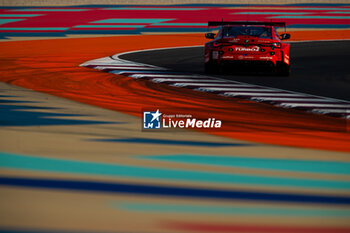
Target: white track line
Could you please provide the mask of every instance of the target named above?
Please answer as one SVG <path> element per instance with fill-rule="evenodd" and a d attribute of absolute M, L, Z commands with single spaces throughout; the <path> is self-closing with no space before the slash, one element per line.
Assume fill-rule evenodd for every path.
<path fill-rule="evenodd" d="M 279 91 L 267 89 L 257 88 L 223 88 L 217 87 L 219 88 L 213 87 L 200 87 L 202 88 L 198 88 L 195 90 L 206 91 L 215 91 L 226 92 L 230 91 L 234 92 L 235 91 L 240 92 L 244 91 L 249 92 L 249 91 L 254 92 L 279 92 Z"/>
<path fill-rule="evenodd" d="M 154 78 L 150 80 L 153 80 L 151 81 L 158 82 L 167 82 L 171 81 L 170 82 L 184 81 L 188 81 L 205 82 L 224 82 L 222 81 L 207 79 L 202 79 L 198 80 L 192 79 L 179 79 L 163 78 Z"/>
<path fill-rule="evenodd" d="M 322 108 L 346 108 L 350 109 L 350 105 L 338 104 L 326 104 L 304 103 L 281 103 L 280 106 L 287 107 L 293 107 L 291 108 L 300 107 L 305 107 Z"/>
<path fill-rule="evenodd" d="M 130 77 L 139 78 L 155 77 L 164 78 L 187 78 L 185 77 L 191 78 L 204 79 L 204 78 L 208 79 L 208 77 L 202 76 L 186 75 L 169 74 L 135 74 Z"/>
<path fill-rule="evenodd" d="M 150 70 L 112 70 L 114 71 L 109 71 L 109 73 L 124 75 L 125 74 L 130 74 L 127 76 L 132 77 L 132 75 L 134 75 L 136 76 L 132 78 L 134 78 L 137 76 L 135 75 L 145 74 L 149 74 L 150 72 Z M 164 73 L 164 70 L 161 70 L 156 69 L 152 70 L 152 71 L 160 73 Z"/>
<path fill-rule="evenodd" d="M 329 109 L 325 108 L 327 109 L 315 109 L 311 110 L 314 112 L 327 113 L 343 113 L 350 114 L 350 110 L 348 109 Z"/>
<path fill-rule="evenodd" d="M 286 102 L 290 101 L 294 101 L 299 102 L 299 101 L 306 102 L 327 102 L 334 103 L 334 101 L 331 101 L 327 99 L 315 98 L 302 98 L 298 97 L 294 98 L 287 98 L 269 97 L 254 97 L 251 99 L 259 101 L 276 101 L 281 102 L 286 101 Z"/>
<path fill-rule="evenodd" d="M 226 92 L 221 95 L 228 96 L 252 96 L 250 97 L 257 96 L 279 96 L 283 97 L 288 96 L 296 96 L 300 97 L 302 96 L 297 94 L 291 93 L 262 93 L 256 92 L 258 93 L 244 92 Z"/>
<path fill-rule="evenodd" d="M 210 83 L 188 83 L 184 82 L 186 83 L 175 83 L 171 85 L 180 87 L 193 86 L 209 86 L 209 87 L 213 86 L 220 87 L 218 86 L 229 87 L 251 87 L 251 85 L 234 84 L 228 83 L 220 83 L 216 84 Z M 223 82 L 221 81 L 215 80 L 214 82 Z"/>
<path fill-rule="evenodd" d="M 159 68 L 151 67 L 131 66 L 110 66 L 108 67 L 99 66 L 95 67 L 95 69 L 102 70 L 108 69 L 125 70 L 159 70 Z M 163 70 L 165 70 L 164 68 Z"/>

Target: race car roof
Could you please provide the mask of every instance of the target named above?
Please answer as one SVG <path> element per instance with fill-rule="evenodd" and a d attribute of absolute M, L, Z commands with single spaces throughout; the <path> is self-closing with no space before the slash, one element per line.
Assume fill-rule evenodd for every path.
<path fill-rule="evenodd" d="M 232 25 L 261 25 L 281 27 L 285 27 L 286 25 L 286 23 L 284 22 L 263 22 L 245 21 L 246 22 L 242 21 L 209 21 L 208 24 L 208 26 L 215 26 Z"/>

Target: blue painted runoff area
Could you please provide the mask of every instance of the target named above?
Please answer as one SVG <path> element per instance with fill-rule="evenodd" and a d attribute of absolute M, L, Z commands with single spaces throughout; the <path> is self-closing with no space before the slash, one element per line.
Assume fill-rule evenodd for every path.
<path fill-rule="evenodd" d="M 0 17 L 33 17 L 40 16 L 43 14 L 0 14 Z"/>
<path fill-rule="evenodd" d="M 0 99 L 0 126 L 41 126 L 64 125 L 68 125 L 91 124 L 104 124 L 111 123 L 116 124 L 122 122 L 112 122 L 98 121 L 75 119 L 62 119 L 62 117 L 81 117 L 84 115 L 60 113 L 56 113 L 39 111 L 36 110 L 53 110 L 56 108 L 31 106 L 17 105 L 20 103 L 28 103 L 29 101 L 14 100 L 4 99 Z"/>
<path fill-rule="evenodd" d="M 289 193 L 267 192 L 241 191 L 235 190 L 188 188 L 190 187 L 149 185 L 139 184 L 132 183 L 132 184 L 112 182 L 103 182 L 80 180 L 54 179 L 21 177 L 16 177 L 0 176 L 0 185 L 27 188 L 47 189 L 72 191 L 104 193 L 114 194 L 143 195 L 159 197 L 161 196 L 170 197 L 193 198 L 202 198 L 220 200 L 236 200 L 255 201 L 285 203 L 325 204 L 328 208 L 331 205 L 350 205 L 350 197 L 338 195 L 334 196 L 320 195 L 313 195 Z"/>
<path fill-rule="evenodd" d="M 344 181 L 320 179 L 300 178 L 276 176 L 267 176 L 248 174 L 250 175 L 229 173 L 198 171 L 152 167 L 112 164 L 93 162 L 52 158 L 33 156 L 20 155 L 0 152 L 0 168 L 19 170 L 36 171 L 54 173 L 69 174 L 90 175 L 106 177 L 116 177 L 173 181 L 192 182 L 206 184 L 216 184 L 239 185 L 258 187 L 270 187 L 302 189 L 325 190 L 337 190 L 350 191 L 350 181 Z"/>
<path fill-rule="evenodd" d="M 350 175 L 350 163 L 348 162 L 325 161 L 313 160 L 280 159 L 268 158 L 237 157 L 235 156 L 221 156 L 217 155 L 213 156 L 191 155 L 184 155 L 181 154 L 177 155 L 149 156 L 136 156 L 140 159 L 145 159 L 157 161 L 163 161 L 181 163 L 216 166 L 231 167 L 241 168 L 258 169 L 268 170 L 287 171 L 298 172 L 319 173 L 343 175 Z"/>
<path fill-rule="evenodd" d="M 0 25 L 6 24 L 9 23 L 16 22 L 24 20 L 25 19 L 0 19 Z"/>
<path fill-rule="evenodd" d="M 93 141 L 97 141 L 112 142 L 133 143 L 149 144 L 166 145 L 187 146 L 218 147 L 239 146 L 249 146 L 252 144 L 234 143 L 225 143 L 215 142 L 201 141 L 181 140 L 162 139 L 146 138 L 125 138 L 121 139 L 98 139 Z"/>

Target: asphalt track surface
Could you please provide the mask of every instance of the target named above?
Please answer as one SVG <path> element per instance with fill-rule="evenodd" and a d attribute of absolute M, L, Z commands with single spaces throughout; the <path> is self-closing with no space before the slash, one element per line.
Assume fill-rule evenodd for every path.
<path fill-rule="evenodd" d="M 321 42 L 305 42 L 291 43 L 291 59 L 292 69 L 290 77 L 283 77 L 274 75 L 268 72 L 260 72 L 242 71 L 235 73 L 228 73 L 221 75 L 215 75 L 215 76 L 226 79 L 288 90 L 345 100 L 350 100 L 350 82 L 349 61 L 350 41 L 323 41 Z M 121 56 L 120 58 L 137 62 L 154 65 L 171 69 L 175 71 L 195 73 L 196 74 L 204 74 L 204 67 L 203 65 L 204 55 L 203 47 L 191 47 L 189 48 L 163 49 L 143 52 L 131 53 Z"/>

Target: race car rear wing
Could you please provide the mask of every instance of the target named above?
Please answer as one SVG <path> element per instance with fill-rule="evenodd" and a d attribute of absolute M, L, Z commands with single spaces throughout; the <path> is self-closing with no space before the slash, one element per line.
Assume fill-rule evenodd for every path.
<path fill-rule="evenodd" d="M 215 26 L 232 25 L 263 25 L 270 26 L 281 27 L 285 27 L 286 25 L 286 23 L 284 22 L 263 22 L 245 21 L 247 22 L 241 21 L 231 21 L 233 22 L 227 21 L 209 21 L 208 24 L 209 28 L 211 26 Z"/>

